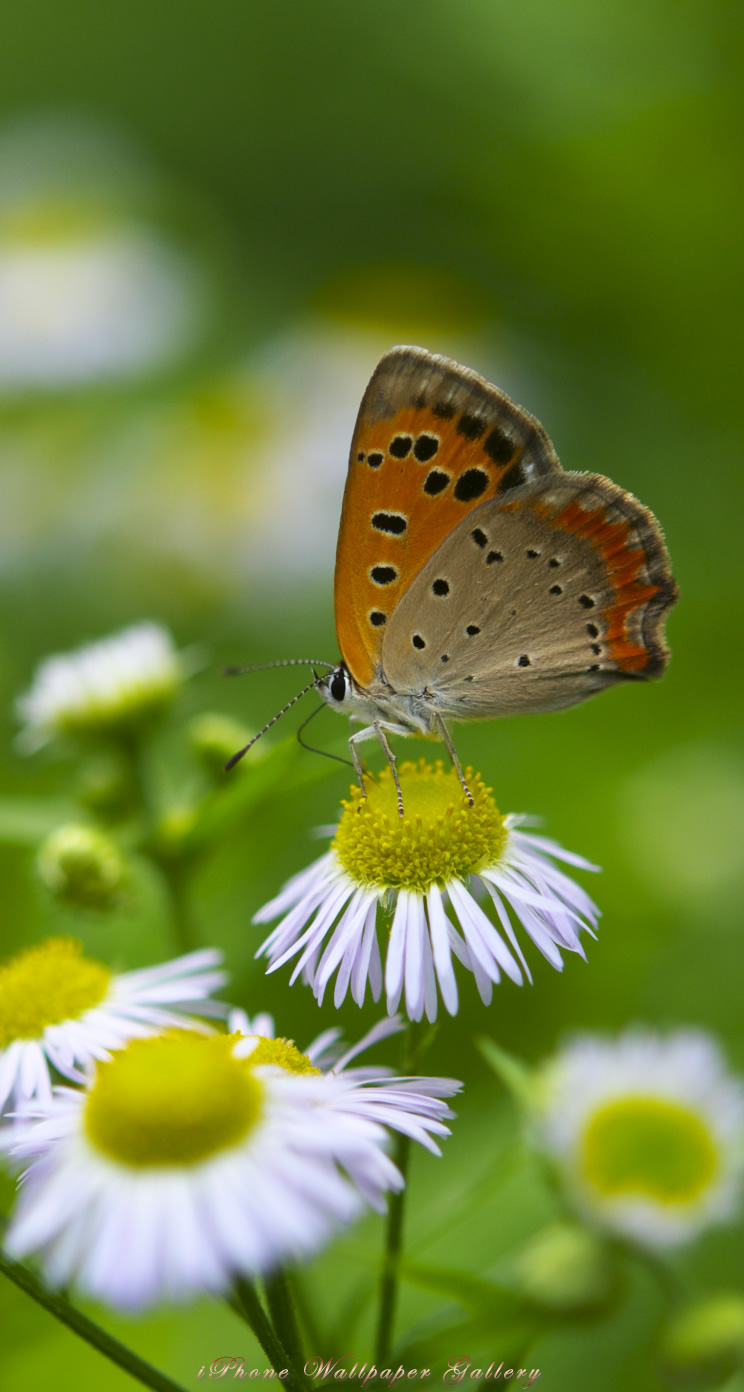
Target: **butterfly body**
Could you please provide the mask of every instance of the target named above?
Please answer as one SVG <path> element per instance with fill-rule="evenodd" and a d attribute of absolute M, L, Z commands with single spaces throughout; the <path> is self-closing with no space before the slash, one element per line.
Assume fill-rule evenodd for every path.
<path fill-rule="evenodd" d="M 343 663 L 318 685 L 327 703 L 368 726 L 350 741 L 359 774 L 354 742 L 376 735 L 393 761 L 383 731 L 445 739 L 454 757 L 445 722 L 558 710 L 581 701 L 610 685 L 662 675 L 668 659 L 662 620 L 678 595 L 658 523 L 646 507 L 600 474 L 564 473 L 548 435 L 536 419 L 470 370 L 419 349 L 398 347 L 381 359 L 363 398 L 353 438 L 338 541 L 335 582 L 336 630 Z"/>

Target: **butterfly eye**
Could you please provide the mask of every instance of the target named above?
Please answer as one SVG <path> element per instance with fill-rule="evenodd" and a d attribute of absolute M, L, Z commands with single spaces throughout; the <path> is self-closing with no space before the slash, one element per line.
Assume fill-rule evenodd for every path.
<path fill-rule="evenodd" d="M 331 678 L 330 685 L 330 693 L 333 699 L 339 703 L 343 701 L 346 693 L 346 683 L 344 675 L 342 671 L 336 670 Z"/>

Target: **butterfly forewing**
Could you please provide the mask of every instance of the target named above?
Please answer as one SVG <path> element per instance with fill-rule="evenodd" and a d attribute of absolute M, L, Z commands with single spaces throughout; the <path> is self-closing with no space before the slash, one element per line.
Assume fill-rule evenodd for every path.
<path fill-rule="evenodd" d="M 344 661 L 357 685 L 365 689 L 380 675 L 383 645 L 398 604 L 411 597 L 413 584 L 441 543 L 459 529 L 474 511 L 534 480 L 563 472 L 550 441 L 537 421 L 484 379 L 450 360 L 413 348 L 396 348 L 381 359 L 364 395 L 353 438 L 336 556 L 335 603 L 337 637 Z M 404 640 L 391 644 L 396 653 L 406 645 Z"/>
<path fill-rule="evenodd" d="M 448 718 L 474 718 L 566 707 L 623 678 L 659 676 L 669 659 L 662 630 L 663 615 L 677 595 L 661 533 L 650 511 L 602 476 L 558 473 L 501 494 L 478 505 L 438 547 L 402 598 L 385 630 L 382 657 L 386 679 L 395 692 L 425 692 L 433 707 Z"/>

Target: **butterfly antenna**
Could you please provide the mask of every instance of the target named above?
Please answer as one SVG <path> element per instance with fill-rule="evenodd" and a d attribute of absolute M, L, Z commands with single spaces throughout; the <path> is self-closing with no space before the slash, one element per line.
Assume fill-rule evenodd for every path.
<path fill-rule="evenodd" d="M 323 666 L 332 671 L 338 664 L 319 659 L 291 658 L 243 666 L 224 666 L 221 670 L 223 675 L 232 677 L 263 670 L 300 665 L 318 665 Z"/>
<path fill-rule="evenodd" d="M 276 713 L 258 733 L 240 750 L 228 760 L 224 767 L 225 772 L 229 772 L 244 756 L 252 747 L 271 727 L 309 691 L 318 685 L 317 677 L 293 697 L 280 711 Z"/>
<path fill-rule="evenodd" d="M 334 760 L 353 768 L 353 765 L 351 761 L 338 755 L 322 749 L 309 745 L 302 737 L 302 733 L 313 719 L 322 711 L 326 709 L 325 703 L 323 703 L 312 711 L 308 717 L 302 722 L 297 731 L 297 739 L 301 746 L 306 750 Z"/>

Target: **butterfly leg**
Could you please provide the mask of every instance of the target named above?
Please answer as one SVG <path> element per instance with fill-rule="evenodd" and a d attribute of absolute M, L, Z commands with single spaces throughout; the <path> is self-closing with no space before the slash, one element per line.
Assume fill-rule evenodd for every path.
<path fill-rule="evenodd" d="M 365 739 L 375 737 L 379 740 L 390 766 L 396 789 L 399 814 L 403 818 L 404 812 L 402 792 L 398 776 L 395 756 L 390 746 L 381 723 L 374 722 L 369 726 L 351 736 L 349 740 L 349 748 L 363 797 L 367 798 L 364 786 L 364 771 L 355 745 Z M 409 732 L 404 728 L 393 727 L 397 733 L 406 734 Z"/>
<path fill-rule="evenodd" d="M 367 796 L 364 783 L 364 769 L 356 747 L 356 743 L 370 735 L 370 730 L 367 728 L 352 735 L 349 739 L 349 749 L 356 775 L 363 799 Z"/>
<path fill-rule="evenodd" d="M 470 807 L 474 807 L 474 801 L 464 777 L 463 771 L 453 744 L 452 740 L 443 718 L 439 712 L 435 712 L 435 716 L 441 732 L 443 740 L 445 744 L 457 774 Z"/>
<path fill-rule="evenodd" d="M 373 722 L 373 727 L 389 763 L 396 789 L 399 815 L 402 819 L 404 813 L 403 798 L 398 776 L 395 756 L 389 744 L 382 725 L 377 722 Z"/>

